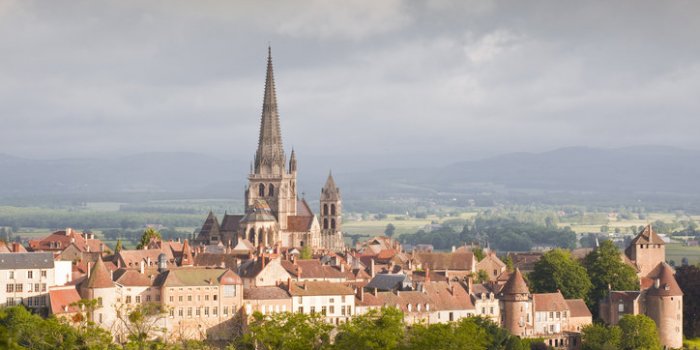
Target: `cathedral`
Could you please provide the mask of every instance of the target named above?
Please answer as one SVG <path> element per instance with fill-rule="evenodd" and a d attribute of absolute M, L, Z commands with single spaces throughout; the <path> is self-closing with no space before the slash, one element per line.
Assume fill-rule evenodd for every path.
<path fill-rule="evenodd" d="M 268 47 L 268 56 L 266 78 L 258 145 L 251 167 L 245 192 L 245 215 L 232 215 L 226 214 L 220 224 L 216 216 L 210 212 L 203 225 L 196 239 L 197 243 L 209 245 L 221 243 L 225 245 L 234 246 L 241 244 L 258 249 L 279 247 L 298 248 L 309 246 L 315 250 L 338 251 L 345 247 L 341 230 L 341 215 L 342 211 L 340 191 L 330 173 L 320 195 L 320 218 L 315 215 L 305 199 L 298 198 L 297 185 L 297 163 L 296 155 L 293 149 L 288 161 L 283 147 L 274 80 L 271 51 Z"/>

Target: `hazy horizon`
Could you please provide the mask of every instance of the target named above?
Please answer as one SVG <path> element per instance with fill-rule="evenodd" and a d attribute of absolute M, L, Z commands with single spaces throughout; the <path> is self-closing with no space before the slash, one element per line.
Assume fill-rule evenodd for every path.
<path fill-rule="evenodd" d="M 251 160 L 257 141 L 267 47 L 271 41 L 285 151 L 296 148 L 301 160 L 336 156 L 353 162 L 345 167 L 365 166 L 361 160 L 442 164 L 515 152 L 543 152 L 573 146 L 612 148 L 641 145 L 660 145 L 700 150 L 697 92 L 700 88 L 700 44 L 696 39 L 700 25 L 694 18 L 700 8 L 700 2 L 637 1 L 568 3 L 541 1 L 526 4 L 518 1 L 410 2 L 403 1 L 303 2 L 297 4 L 200 1 L 46 2 L 0 0 L 0 114 L 4 123 L 0 135 L 0 153 L 34 159 L 122 156 L 147 152 L 185 152 L 209 154 L 222 158 Z"/>

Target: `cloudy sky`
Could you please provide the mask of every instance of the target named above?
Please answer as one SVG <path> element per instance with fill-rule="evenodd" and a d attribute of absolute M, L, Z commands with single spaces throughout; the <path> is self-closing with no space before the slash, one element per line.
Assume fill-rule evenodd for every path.
<path fill-rule="evenodd" d="M 469 1 L 327 0 L 309 1 L 52 1 L 0 0 L 0 153 L 37 158 L 119 155 L 156 151 L 182 151 L 248 158 L 254 152 L 260 115 L 268 41 L 272 46 L 285 146 L 310 157 L 331 155 L 388 156 L 404 160 L 411 156 L 439 159 L 465 159 L 513 151 L 542 151 L 577 145 L 610 147 L 657 144 L 700 149 L 700 2 L 691 0 L 627 1 Z"/>

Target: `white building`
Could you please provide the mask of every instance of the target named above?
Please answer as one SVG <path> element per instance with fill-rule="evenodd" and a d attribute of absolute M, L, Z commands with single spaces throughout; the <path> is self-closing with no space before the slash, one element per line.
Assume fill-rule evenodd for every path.
<path fill-rule="evenodd" d="M 10 306 L 22 304 L 31 309 L 46 313 L 49 305 L 48 293 L 51 287 L 64 285 L 71 280 L 71 261 L 54 261 L 52 253 L 37 252 L 33 253 L 0 253 L 0 287 L 4 292 L 0 294 L 0 306 Z"/>

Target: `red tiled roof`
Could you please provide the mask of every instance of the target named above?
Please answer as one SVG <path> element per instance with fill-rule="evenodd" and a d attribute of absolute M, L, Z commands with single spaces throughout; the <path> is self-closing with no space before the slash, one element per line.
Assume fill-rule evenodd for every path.
<path fill-rule="evenodd" d="M 518 268 L 516 268 L 515 272 L 511 274 L 503 289 L 502 288 L 501 293 L 508 295 L 517 294 L 529 294 L 529 290 L 527 285 L 524 279 L 522 274 Z"/>
<path fill-rule="evenodd" d="M 558 292 L 554 293 L 537 293 L 532 295 L 533 299 L 533 307 L 535 311 L 563 311 L 568 310 L 568 305 L 562 294 Z"/>
<path fill-rule="evenodd" d="M 283 288 L 276 286 L 267 286 L 263 287 L 256 287 L 244 288 L 244 299 L 249 300 L 266 300 L 283 299 L 287 299 L 291 298 L 290 294 Z"/>
<path fill-rule="evenodd" d="M 106 267 L 102 259 L 98 259 L 94 266 L 91 270 L 90 275 L 87 281 L 87 288 L 108 288 L 114 286 L 112 279 L 111 274 Z"/>
<path fill-rule="evenodd" d="M 436 282 L 426 283 L 423 287 L 429 298 L 433 300 L 434 308 L 430 310 L 471 310 L 475 309 L 469 294 L 462 284 L 458 283 L 450 283 L 442 281 Z"/>
<path fill-rule="evenodd" d="M 449 253 L 421 252 L 418 252 L 413 255 L 415 260 L 421 264 L 424 268 L 428 267 L 432 270 L 456 270 L 473 271 L 475 266 L 474 256 L 472 252 Z"/>
<path fill-rule="evenodd" d="M 29 243 L 30 248 L 35 251 L 39 250 L 48 251 L 61 251 L 65 249 L 73 243 L 81 251 L 99 252 L 100 248 L 109 249 L 101 240 L 93 238 L 87 240 L 83 235 L 83 233 L 79 233 L 73 230 L 63 230 L 54 232 L 42 239 L 34 240 L 30 240 Z"/>
<path fill-rule="evenodd" d="M 314 217 L 312 216 L 305 216 L 297 215 L 295 216 L 288 216 L 287 221 L 287 231 L 292 232 L 304 232 L 309 231 L 312 225 Z"/>
<path fill-rule="evenodd" d="M 567 299 L 566 302 L 568 306 L 570 313 L 570 317 L 592 317 L 591 313 L 584 301 L 585 300 L 579 299 Z"/>
<path fill-rule="evenodd" d="M 50 305 L 51 309 L 51 314 L 74 313 L 80 311 L 79 306 L 70 305 L 81 300 L 80 296 L 76 288 L 63 288 L 59 289 L 50 289 L 49 292 Z"/>
<path fill-rule="evenodd" d="M 312 259 L 297 259 L 295 263 L 287 260 L 281 261 L 283 267 L 294 277 L 306 279 L 345 279 L 345 274 L 333 267 L 321 264 L 320 260 Z M 298 274 L 300 267 L 301 269 L 301 275 Z"/>
<path fill-rule="evenodd" d="M 682 296 L 683 293 L 676 280 L 674 276 L 674 272 L 670 266 L 663 261 L 658 280 L 659 285 L 657 289 L 656 284 L 656 280 L 653 287 L 648 290 L 647 295 L 652 296 Z"/>
<path fill-rule="evenodd" d="M 334 283 L 323 281 L 307 281 L 303 282 L 295 281 L 291 281 L 291 286 L 288 286 L 290 295 L 295 296 L 322 296 L 345 295 L 354 295 L 354 289 L 342 283 Z"/>

